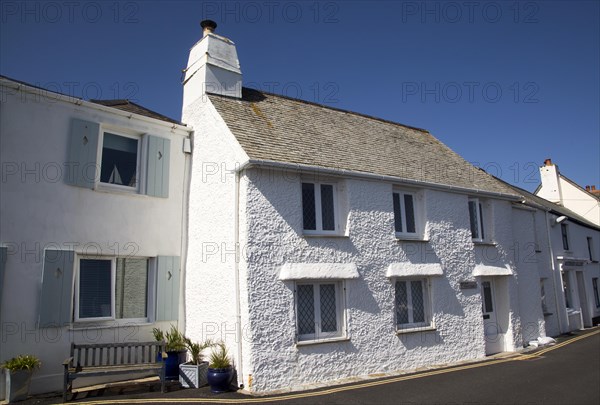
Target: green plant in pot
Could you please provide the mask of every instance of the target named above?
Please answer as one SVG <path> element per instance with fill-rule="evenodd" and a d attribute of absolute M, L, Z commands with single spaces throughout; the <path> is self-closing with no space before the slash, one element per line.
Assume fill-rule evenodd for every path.
<path fill-rule="evenodd" d="M 40 367 L 41 363 L 39 359 L 32 355 L 19 355 L 7 361 L 0 366 L 6 370 L 6 399 L 8 399 L 9 403 L 26 399 L 28 395 L 31 382 L 31 377 L 34 371 Z"/>
<path fill-rule="evenodd" d="M 233 378 L 233 369 L 231 360 L 226 346 L 223 342 L 219 342 L 215 346 L 212 352 L 211 352 L 207 375 L 207 380 L 213 393 L 221 393 L 229 391 L 230 386 Z"/>
<path fill-rule="evenodd" d="M 160 357 L 165 358 L 165 379 L 177 380 L 179 375 L 179 365 L 185 362 L 187 350 L 186 349 L 185 338 L 182 332 L 178 330 L 176 326 L 172 325 L 171 326 L 170 330 L 165 333 L 160 328 L 153 328 L 152 332 L 156 340 L 160 342 L 165 342 L 165 353 Z"/>
<path fill-rule="evenodd" d="M 201 343 L 195 342 L 186 337 L 184 339 L 186 347 L 191 358 L 191 360 L 180 365 L 179 380 L 182 386 L 188 388 L 198 388 L 207 384 L 207 378 L 208 362 L 204 361 L 203 354 L 204 350 L 214 345 L 214 343 L 210 340 Z"/>

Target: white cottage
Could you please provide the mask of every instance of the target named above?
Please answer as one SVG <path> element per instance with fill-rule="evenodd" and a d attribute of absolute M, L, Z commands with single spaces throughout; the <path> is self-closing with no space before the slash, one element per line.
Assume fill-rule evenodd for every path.
<path fill-rule="evenodd" d="M 29 353 L 40 357 L 43 367 L 34 375 L 33 392 L 43 392 L 61 389 L 63 377 L 62 362 L 69 355 L 70 343 L 95 343 L 152 340 L 152 326 L 167 326 L 182 318 L 180 301 L 181 257 L 185 248 L 187 175 L 190 159 L 185 150 L 191 132 L 185 125 L 125 100 L 91 102 L 52 92 L 0 76 L 0 150 L 1 172 L 0 197 L 0 308 L 1 331 L 0 362 L 19 354 Z"/>
<path fill-rule="evenodd" d="M 149 340 L 151 328 L 176 324 L 194 339 L 224 339 L 231 350 L 238 374 L 238 384 L 254 394 L 302 388 L 315 383 L 332 383 L 351 377 L 403 372 L 423 367 L 480 358 L 493 353 L 517 350 L 531 340 L 593 324 L 599 315 L 598 280 L 598 227 L 574 213 L 505 183 L 472 166 L 426 131 L 373 117 L 241 87 L 242 76 L 234 42 L 214 33 L 215 24 L 206 20 L 204 37 L 192 47 L 184 79 L 183 120 L 187 126 L 125 100 L 87 102 L 1 77 L 2 101 L 0 108 L 0 320 L 2 325 L 0 362 L 25 351 L 40 356 L 44 365 L 34 381 L 34 392 L 59 390 L 62 382 L 61 361 L 68 355 L 70 343 Z"/>
<path fill-rule="evenodd" d="M 537 267 L 521 269 L 515 254 L 514 206 L 524 200 L 520 193 L 466 162 L 427 131 L 352 112 L 244 88 L 234 43 L 214 33 L 214 24 L 204 23 L 205 35 L 191 50 L 184 83 L 183 121 L 195 128 L 189 207 L 189 238 L 185 280 L 186 333 L 196 338 L 222 338 L 227 341 L 235 359 L 239 384 L 257 394 L 378 373 L 406 371 L 422 367 L 484 357 L 491 353 L 516 350 L 523 346 L 522 317 L 536 322 L 535 337 L 545 336 Z M 533 308 L 520 306 L 521 289 L 535 297 Z"/>

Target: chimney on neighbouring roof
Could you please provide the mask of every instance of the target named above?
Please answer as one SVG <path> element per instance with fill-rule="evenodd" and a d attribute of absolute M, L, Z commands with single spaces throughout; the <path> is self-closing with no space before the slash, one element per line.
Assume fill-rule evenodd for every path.
<path fill-rule="evenodd" d="M 217 27 L 217 23 L 211 20 L 203 20 L 200 24 L 203 30 L 203 37 L 204 37 L 210 33 L 214 33 L 214 32 Z"/>
<path fill-rule="evenodd" d="M 184 70 L 183 87 L 183 100 L 182 113 L 189 106 L 200 99 L 207 101 L 202 97 L 209 93 L 217 94 L 230 97 L 241 98 L 242 88 L 242 74 L 234 42 L 222 36 L 215 34 L 217 23 L 211 20 L 203 20 L 200 24 L 203 30 L 203 36 L 190 50 L 187 66 Z"/>
<path fill-rule="evenodd" d="M 586 185 L 585 188 L 586 191 L 590 191 L 590 189 L 591 189 L 589 185 Z"/>
<path fill-rule="evenodd" d="M 542 185 L 537 195 L 554 203 L 562 204 L 562 194 L 559 171 L 557 165 L 553 164 L 551 158 L 544 159 L 544 165 L 539 168 L 541 181 Z"/>

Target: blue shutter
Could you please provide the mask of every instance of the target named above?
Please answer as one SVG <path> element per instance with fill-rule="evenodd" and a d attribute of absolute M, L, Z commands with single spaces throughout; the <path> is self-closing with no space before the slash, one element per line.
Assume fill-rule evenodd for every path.
<path fill-rule="evenodd" d="M 68 156 L 66 182 L 72 185 L 93 189 L 98 172 L 98 167 L 97 158 L 99 133 L 100 127 L 98 123 L 91 122 L 78 119 L 72 119 L 70 132 Z"/>
<path fill-rule="evenodd" d="M 159 256 L 157 259 L 157 286 L 156 321 L 169 321 L 178 319 L 179 309 L 179 297 L 180 275 L 181 270 L 180 263 L 180 257 L 176 256 Z"/>
<path fill-rule="evenodd" d="M 72 318 L 72 296 L 74 255 L 74 251 L 58 250 L 46 250 L 44 257 L 44 266 L 43 270 L 39 317 L 40 327 L 51 327 L 70 323 Z"/>
<path fill-rule="evenodd" d="M 162 197 L 168 197 L 169 179 L 169 170 L 170 140 L 165 138 L 158 137 L 149 135 L 148 138 L 148 150 L 146 180 L 146 194 L 151 196 Z"/>
<path fill-rule="evenodd" d="M 0 305 L 2 301 L 3 284 L 5 269 L 5 265 L 7 257 L 7 247 L 0 247 Z"/>

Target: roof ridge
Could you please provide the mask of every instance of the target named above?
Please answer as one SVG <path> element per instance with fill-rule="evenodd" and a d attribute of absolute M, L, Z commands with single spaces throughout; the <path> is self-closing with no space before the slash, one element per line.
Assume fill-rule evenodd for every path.
<path fill-rule="evenodd" d="M 421 128 L 404 124 L 390 120 L 350 110 L 330 106 L 315 102 L 274 93 L 268 92 L 247 87 L 242 87 L 242 90 L 247 90 L 258 93 L 276 97 L 319 107 L 325 108 L 331 110 L 350 114 L 362 117 L 376 120 L 382 122 L 403 127 L 406 128 L 430 134 L 428 130 Z M 244 100 L 243 95 L 241 99 L 233 96 L 229 96 L 208 92 L 208 94 L 220 97 L 233 99 L 237 99 L 241 101 L 252 101 L 250 100 Z"/>

